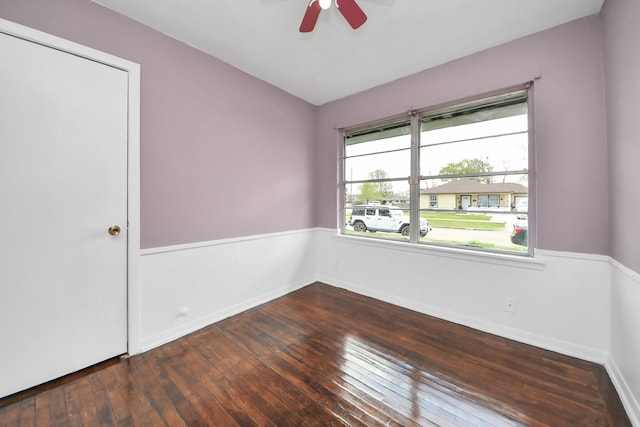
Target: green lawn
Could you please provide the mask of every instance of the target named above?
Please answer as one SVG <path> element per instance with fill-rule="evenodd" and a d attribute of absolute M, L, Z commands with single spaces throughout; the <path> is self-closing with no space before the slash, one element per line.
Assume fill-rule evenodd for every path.
<path fill-rule="evenodd" d="M 447 228 L 469 229 L 482 230 L 497 230 L 504 229 L 506 222 L 479 221 L 455 219 L 439 219 L 429 218 L 428 220 L 430 227 Z"/>
<path fill-rule="evenodd" d="M 503 229 L 505 225 L 505 222 L 491 222 L 491 215 L 477 214 L 460 214 L 449 212 L 421 212 L 421 216 L 427 219 L 431 227 L 485 230 L 496 230 Z"/>
<path fill-rule="evenodd" d="M 483 221 L 490 221 L 492 217 L 488 215 L 482 214 L 459 214 L 451 212 L 421 212 L 421 216 L 428 219 L 449 219 L 460 220 Z"/>

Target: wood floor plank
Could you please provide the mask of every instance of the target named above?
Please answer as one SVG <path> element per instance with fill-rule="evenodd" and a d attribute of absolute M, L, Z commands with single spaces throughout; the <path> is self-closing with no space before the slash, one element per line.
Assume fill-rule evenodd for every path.
<path fill-rule="evenodd" d="M 112 413 L 114 416 L 115 425 L 119 425 L 124 426 L 129 425 L 133 425 L 133 421 L 129 405 L 122 390 L 124 390 L 131 386 L 125 383 L 119 383 L 118 378 L 115 374 L 115 369 L 106 369 L 103 371 L 99 372 L 95 375 L 92 375 L 92 379 L 103 384 L 105 395 L 112 409 Z"/>
<path fill-rule="evenodd" d="M 290 387 L 266 365 L 252 354 L 246 352 L 245 356 L 231 364 L 227 364 L 230 358 L 228 353 L 222 352 L 219 346 L 215 351 L 217 359 L 216 363 L 225 371 L 225 378 L 235 383 L 243 382 L 244 393 L 252 398 L 253 405 L 274 424 L 280 426 L 301 426 L 307 424 L 304 417 L 306 412 L 305 407 L 310 411 L 316 409 L 313 401 Z M 230 348 L 235 355 L 240 350 L 237 346 L 235 349 Z M 306 405 L 299 404 L 306 399 Z"/>
<path fill-rule="evenodd" d="M 35 398 L 31 397 L 32 398 L 25 399 L 20 405 L 20 410 L 19 421 L 20 425 L 27 426 L 35 426 L 35 412 L 36 408 L 35 403 Z"/>
<path fill-rule="evenodd" d="M 136 374 L 135 370 L 129 359 L 127 359 L 116 365 L 107 368 L 99 372 L 100 376 L 106 379 L 107 391 L 109 398 L 113 405 L 117 420 L 117 425 L 134 426 L 145 426 L 162 425 L 162 419 L 154 416 L 153 408 L 140 389 L 140 384 L 143 382 L 141 376 Z"/>
<path fill-rule="evenodd" d="M 270 367 L 284 379 L 295 386 L 301 389 L 312 398 L 324 405 L 329 415 L 335 417 L 336 422 L 340 422 L 349 425 L 376 425 L 367 423 L 376 421 L 370 420 L 368 414 L 359 408 L 353 407 L 341 399 L 338 388 L 332 383 L 323 381 L 327 375 L 320 363 L 316 368 L 311 368 L 298 358 L 282 349 L 270 363 Z M 265 334 L 261 340 L 257 341 L 246 337 L 252 337 L 251 330 L 254 328 L 243 325 L 244 332 L 235 334 L 235 338 L 241 341 L 251 340 L 254 351 L 270 354 L 275 351 L 267 339 Z M 273 343 L 278 341 L 273 339 Z"/>
<path fill-rule="evenodd" d="M 112 405 L 110 403 L 104 383 L 100 379 L 99 375 L 93 375 L 87 377 L 89 381 L 90 391 L 89 391 L 96 407 L 96 418 L 93 422 L 102 426 L 111 426 L 115 425 L 115 418 Z"/>
<path fill-rule="evenodd" d="M 50 392 L 47 390 L 45 390 L 35 396 L 36 407 L 35 422 L 35 426 L 43 426 L 50 425 L 51 418 L 50 397 Z"/>
<path fill-rule="evenodd" d="M 70 425 L 75 422 L 74 418 L 67 413 L 67 408 L 65 394 L 65 385 L 54 388 L 50 390 L 51 423 L 52 426 L 61 427 Z"/>
<path fill-rule="evenodd" d="M 211 360 L 204 355 L 196 337 L 201 334 L 206 338 L 211 336 L 200 331 L 184 338 L 191 343 L 199 350 L 191 352 L 189 368 L 194 374 L 200 378 L 204 392 L 199 393 L 205 401 L 213 402 L 211 404 L 224 409 L 224 413 L 220 415 L 220 425 L 231 426 L 237 425 L 242 426 L 256 426 L 257 424 L 247 413 L 244 409 L 240 398 L 234 399 L 235 389 L 230 386 L 225 388 L 222 384 L 226 384 L 226 380 L 223 373 Z"/>
<path fill-rule="evenodd" d="M 193 355 L 189 355 L 188 363 L 169 363 L 171 370 L 167 370 L 167 366 L 164 367 L 160 374 L 170 376 L 173 382 L 192 406 L 197 416 L 199 423 L 200 421 L 206 425 L 216 425 L 239 426 L 224 408 L 219 403 L 216 397 L 204 384 L 208 379 L 208 373 L 198 374 L 196 369 L 192 368 L 195 363 L 204 363 Z M 147 372 L 142 364 L 147 362 L 142 358 L 134 358 L 133 361 L 141 370 Z M 183 345 L 188 340 L 176 342 L 175 345 Z M 154 392 L 152 391 L 148 393 L 148 397 L 152 400 Z M 165 413 L 160 406 L 158 406 L 158 412 Z M 189 421 L 185 421 L 187 425 L 191 425 Z M 168 425 L 173 425 L 168 419 Z"/>
<path fill-rule="evenodd" d="M 148 403 L 149 407 L 147 416 L 151 419 L 154 425 L 177 426 L 182 426 L 186 425 L 176 406 L 172 402 L 165 390 L 165 383 L 162 374 L 158 374 L 152 367 L 148 357 L 141 355 L 144 357 L 130 358 L 130 363 L 139 380 L 135 384 L 136 388 L 144 397 Z"/>
<path fill-rule="evenodd" d="M 533 427 L 582 425 L 587 426 L 626 427 L 631 425 L 604 367 L 481 332 L 320 283 L 316 283 L 152 350 L 123 360 L 114 360 L 0 401 L 0 426 L 231 426 L 450 426 Z"/>

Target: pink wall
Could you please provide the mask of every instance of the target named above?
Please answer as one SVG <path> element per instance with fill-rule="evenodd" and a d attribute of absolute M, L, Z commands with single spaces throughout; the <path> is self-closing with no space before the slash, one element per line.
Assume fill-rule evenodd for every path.
<path fill-rule="evenodd" d="M 141 247 L 146 248 L 312 227 L 312 175 L 315 107 L 243 72 L 221 61 L 86 0 L 22 0 L 0 2 L 0 17 L 86 45 L 141 64 Z"/>
<path fill-rule="evenodd" d="M 336 128 L 352 126 L 403 113 L 412 108 L 424 108 L 467 98 L 541 77 L 535 84 L 535 100 L 537 168 L 537 199 L 538 249 L 601 254 L 608 254 L 607 159 L 606 124 L 600 16 L 592 16 L 502 45 L 320 107 L 318 112 L 316 126 L 317 143 L 316 150 L 316 222 L 318 226 L 336 227 L 338 145 Z"/>
<path fill-rule="evenodd" d="M 640 198 L 638 168 L 640 157 L 640 108 L 638 107 L 640 98 L 640 56 L 637 51 L 640 44 L 640 3 L 636 0 L 607 0 L 602 12 L 607 102 L 608 124 L 609 161 L 610 250 L 611 256 L 632 270 L 640 273 L 640 229 L 637 225 L 640 214 Z"/>

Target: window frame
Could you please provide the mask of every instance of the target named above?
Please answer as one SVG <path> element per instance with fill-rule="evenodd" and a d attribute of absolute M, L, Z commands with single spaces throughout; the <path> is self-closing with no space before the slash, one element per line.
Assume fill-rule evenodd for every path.
<path fill-rule="evenodd" d="M 410 245 L 414 247 L 424 247 L 434 250 L 441 248 L 451 251 L 459 250 L 465 252 L 471 251 L 483 254 L 493 254 L 521 256 L 533 258 L 536 245 L 535 190 L 535 128 L 534 89 L 533 80 L 523 84 L 468 98 L 460 101 L 417 110 L 411 110 L 407 113 L 390 118 L 372 122 L 362 125 L 339 129 L 339 187 L 343 197 L 346 187 L 367 181 L 347 181 L 344 172 L 346 158 L 345 154 L 347 134 L 355 132 L 365 133 L 368 129 L 379 128 L 389 124 L 400 123 L 406 120 L 410 121 L 411 137 L 411 174 L 407 179 L 409 183 L 410 206 L 409 211 L 410 221 L 413 225 L 419 223 L 420 213 L 420 189 L 421 181 L 431 177 L 421 175 L 420 166 L 420 155 L 421 143 L 420 138 L 422 118 L 439 111 L 450 110 L 461 110 L 467 106 L 486 102 L 516 93 L 524 93 L 523 99 L 527 106 L 528 166 L 524 171 L 527 176 L 528 204 L 527 219 L 528 227 L 528 250 L 522 253 L 506 250 L 497 250 L 486 248 L 469 248 L 462 245 L 442 245 L 430 242 L 420 241 L 419 227 L 412 227 L 409 240 L 401 240 L 356 236 L 362 238 Z M 338 230 L 341 235 L 348 238 L 355 237 L 346 234 L 346 213 L 344 200 L 341 200 L 338 210 L 339 224 Z M 473 210 L 479 213 L 495 213 L 495 207 L 488 206 L 483 209 Z M 488 205 L 492 196 L 497 196 L 499 208 L 502 194 L 486 194 Z M 487 175 L 501 176 L 505 173 L 488 173 Z M 434 208 L 429 201 L 429 207 L 421 210 Z M 380 181 L 397 181 L 397 179 L 388 179 Z M 517 215 L 512 210 L 510 214 Z"/>

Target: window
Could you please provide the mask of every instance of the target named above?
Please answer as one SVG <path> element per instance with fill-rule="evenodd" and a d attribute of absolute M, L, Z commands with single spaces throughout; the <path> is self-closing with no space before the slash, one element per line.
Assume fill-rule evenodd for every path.
<path fill-rule="evenodd" d="M 343 185 L 348 196 L 342 209 L 346 220 L 342 232 L 375 238 L 403 240 L 415 244 L 461 247 L 478 250 L 530 254 L 528 241 L 529 159 L 529 144 L 528 89 L 524 89 L 438 110 L 414 112 L 405 117 L 371 126 L 345 131 L 343 158 Z M 382 219 L 381 209 L 375 218 L 368 210 L 382 205 L 392 210 L 393 221 Z M 362 212 L 366 208 L 368 218 L 353 214 Z"/>
<path fill-rule="evenodd" d="M 478 207 L 493 208 L 500 208 L 500 196 L 496 194 L 482 194 L 478 196 Z"/>

